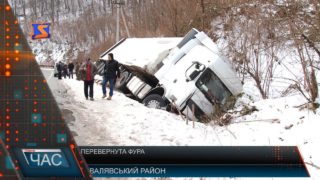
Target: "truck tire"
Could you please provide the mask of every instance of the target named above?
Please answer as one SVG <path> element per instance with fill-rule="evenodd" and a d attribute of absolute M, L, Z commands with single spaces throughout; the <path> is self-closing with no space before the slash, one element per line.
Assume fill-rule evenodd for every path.
<path fill-rule="evenodd" d="M 148 95 L 142 102 L 145 106 L 149 107 L 149 108 L 162 109 L 166 107 L 166 103 L 165 102 L 160 95 L 156 94 L 150 94 L 152 95 Z"/>
<path fill-rule="evenodd" d="M 116 89 L 118 89 L 122 91 L 127 91 L 126 85 L 127 83 L 127 79 L 128 81 L 129 75 L 130 75 L 128 71 L 125 71 L 121 73 L 120 77 L 117 81 L 115 85 Z"/>

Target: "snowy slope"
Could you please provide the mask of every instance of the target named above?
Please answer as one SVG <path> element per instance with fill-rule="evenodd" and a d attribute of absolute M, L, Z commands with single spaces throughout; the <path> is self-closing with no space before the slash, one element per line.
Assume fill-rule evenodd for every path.
<path fill-rule="evenodd" d="M 185 121 L 177 115 L 160 110 L 150 109 L 145 107 L 141 104 L 126 97 L 122 93 L 116 92 L 112 101 L 99 99 L 102 95 L 101 90 L 99 85 L 95 84 L 95 96 L 96 100 L 92 102 L 84 100 L 83 91 L 83 82 L 65 79 L 62 83 L 69 89 L 68 94 L 75 99 L 73 103 L 61 106 L 72 111 L 75 117 L 75 121 L 69 124 L 71 130 L 76 133 L 76 140 L 79 145 L 154 145 L 164 146 L 166 145 L 181 146 L 187 146 L 198 145 L 203 146 L 252 145 L 285 145 L 298 146 L 313 178 L 311 179 L 320 179 L 319 170 L 309 164 L 314 164 L 319 168 L 320 156 L 317 149 L 320 147 L 320 135 L 317 128 L 320 127 L 320 109 L 314 113 L 306 110 L 300 110 L 294 106 L 303 105 L 304 99 L 298 95 L 294 96 L 275 99 L 261 100 L 252 103 L 245 95 L 237 104 L 248 103 L 252 106 L 256 106 L 258 110 L 252 114 L 236 118 L 228 126 L 222 127 L 208 124 L 196 123 L 194 129 L 191 122 L 187 125 Z"/>
<path fill-rule="evenodd" d="M 55 62 L 62 61 L 67 62 L 70 60 L 76 60 L 79 53 L 88 52 L 93 45 L 87 40 L 91 38 L 89 34 L 86 30 L 85 35 L 87 39 L 85 42 L 71 41 L 70 33 L 66 32 L 74 32 L 80 28 L 73 30 L 67 29 L 62 25 L 66 24 L 71 25 L 76 28 L 83 18 L 83 13 L 91 8 L 92 2 L 96 8 L 102 5 L 102 1 L 98 0 L 90 1 L 85 0 L 61 2 L 51 1 L 42 2 L 31 0 L 18 1 L 14 0 L 8 0 L 9 3 L 16 13 L 19 24 L 25 35 L 38 63 L 41 65 L 54 65 Z M 42 23 L 46 22 L 50 23 L 50 32 L 51 36 L 50 39 L 42 39 L 32 40 L 30 34 L 32 33 L 31 24 L 34 23 Z M 51 6 L 53 2 L 55 6 L 55 13 L 54 17 L 55 21 L 52 21 L 51 13 Z M 43 15 L 40 14 L 42 5 L 42 3 L 46 10 Z M 23 14 L 23 4 L 25 4 L 25 17 Z M 103 16 L 99 10 L 100 13 L 96 12 L 98 17 Z M 64 6 L 64 4 L 69 4 L 69 9 Z M 35 18 L 35 9 L 38 14 Z M 81 8 L 79 7 L 79 3 L 81 4 Z"/>

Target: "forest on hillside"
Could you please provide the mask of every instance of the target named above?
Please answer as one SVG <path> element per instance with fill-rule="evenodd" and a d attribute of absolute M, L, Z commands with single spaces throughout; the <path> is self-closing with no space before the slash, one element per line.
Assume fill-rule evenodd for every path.
<path fill-rule="evenodd" d="M 320 67 L 320 2 L 316 0 L 267 0 L 263 1 L 253 0 L 124 0 L 121 6 L 113 3 L 120 1 L 104 0 L 9 0 L 20 22 L 26 25 L 23 29 L 26 33 L 30 32 L 29 23 L 39 21 L 52 23 L 54 31 L 51 41 L 57 44 L 68 44 L 66 56 L 70 53 L 69 58 L 77 61 L 85 56 L 90 56 L 97 60 L 98 56 L 116 42 L 116 28 L 117 8 L 120 8 L 120 38 L 131 37 L 146 37 L 183 36 L 192 28 L 196 28 L 205 32 L 218 44 L 222 51 L 232 62 L 243 82 L 248 77 L 254 81 L 260 95 L 264 99 L 274 96 L 269 86 L 276 78 L 287 82 L 282 91 L 276 96 L 285 96 L 294 90 L 299 92 L 310 102 L 314 102 L 318 95 L 317 75 Z M 299 67 L 299 76 L 293 71 L 290 76 L 278 77 L 276 72 L 280 66 L 290 72 L 292 64 Z M 75 56 L 71 52 L 75 49 L 82 49 L 83 53 L 79 53 Z"/>

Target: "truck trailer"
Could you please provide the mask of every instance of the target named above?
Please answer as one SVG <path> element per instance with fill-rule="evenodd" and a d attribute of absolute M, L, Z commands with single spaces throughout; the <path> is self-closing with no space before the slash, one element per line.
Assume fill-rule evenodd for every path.
<path fill-rule="evenodd" d="M 230 106 L 230 100 L 242 92 L 242 85 L 240 81 L 227 58 L 220 54 L 216 44 L 203 32 L 201 32 L 196 29 L 192 29 L 182 38 L 127 38 L 121 40 L 102 54 L 96 64 L 98 68 L 98 74 L 103 75 L 104 61 L 108 61 L 108 54 L 113 53 L 115 58 L 120 63 L 121 75 L 116 84 L 116 88 L 134 97 L 134 98 L 148 107 L 168 110 L 174 109 L 182 113 L 189 119 L 199 121 L 209 118 L 216 112 L 217 108 L 226 107 Z"/>

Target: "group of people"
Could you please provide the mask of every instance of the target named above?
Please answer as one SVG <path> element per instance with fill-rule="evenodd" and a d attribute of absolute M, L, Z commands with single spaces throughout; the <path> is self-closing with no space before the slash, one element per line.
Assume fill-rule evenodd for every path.
<path fill-rule="evenodd" d="M 68 79 L 72 78 L 73 80 L 73 76 L 74 64 L 72 62 L 67 65 L 68 64 L 64 64 L 60 61 L 56 66 L 58 73 L 58 79 L 62 80 L 60 79 L 62 79 L 62 75 L 66 80 L 67 75 L 70 78 Z"/>
<path fill-rule="evenodd" d="M 105 63 L 103 73 L 102 90 L 103 94 L 102 98 L 107 98 L 107 100 L 111 100 L 113 95 L 114 86 L 117 78 L 121 77 L 120 76 L 119 63 L 114 58 L 113 54 L 109 52 L 108 57 L 108 61 L 105 61 Z M 94 77 L 97 73 L 97 68 L 94 63 L 92 63 L 90 58 L 87 58 L 85 62 L 80 66 L 79 71 L 81 78 L 84 82 L 84 94 L 86 99 L 89 100 L 89 99 L 93 101 L 94 99 Z M 106 87 L 108 82 L 109 84 L 110 89 L 109 94 L 108 98 L 107 96 L 107 92 Z"/>

